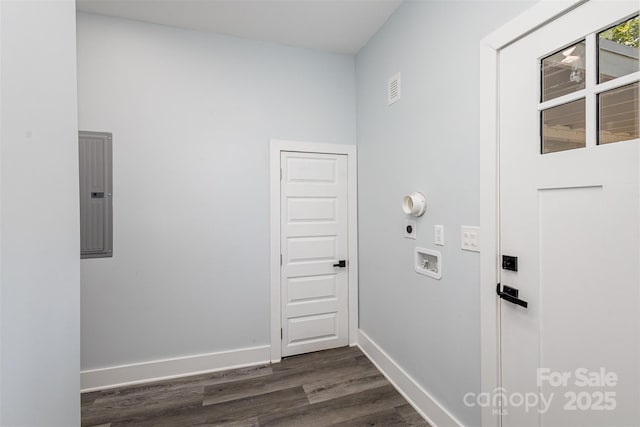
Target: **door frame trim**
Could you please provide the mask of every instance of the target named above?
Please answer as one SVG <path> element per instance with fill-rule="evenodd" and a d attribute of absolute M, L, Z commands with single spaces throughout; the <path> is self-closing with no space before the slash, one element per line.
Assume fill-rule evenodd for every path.
<path fill-rule="evenodd" d="M 480 262 L 481 380 L 481 392 L 492 392 L 500 387 L 500 305 L 495 289 L 500 277 L 499 216 L 499 76 L 499 59 L 501 50 L 516 41 L 585 3 L 590 0 L 541 0 L 523 13 L 482 39 L 480 44 L 480 225 L 483 235 L 480 244 Z M 483 407 L 482 412 L 482 426 L 501 426 L 500 416 L 490 407 Z"/>
<path fill-rule="evenodd" d="M 281 226 L 280 221 L 281 209 L 280 160 L 282 151 L 327 154 L 339 154 L 347 156 L 348 174 L 348 258 L 349 262 L 348 275 L 348 304 L 349 314 L 348 339 L 349 345 L 355 345 L 357 341 L 358 323 L 358 243 L 357 180 L 357 147 L 353 145 L 333 144 L 271 139 L 270 144 L 270 281 L 271 293 L 270 326 L 270 358 L 273 363 L 280 361 L 282 352 L 280 331 L 281 325 L 281 301 L 280 252 Z"/>

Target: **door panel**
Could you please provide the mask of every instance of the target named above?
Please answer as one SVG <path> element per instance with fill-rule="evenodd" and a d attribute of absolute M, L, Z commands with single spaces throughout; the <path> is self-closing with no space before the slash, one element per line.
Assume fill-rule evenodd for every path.
<path fill-rule="evenodd" d="M 336 236 L 318 236 L 316 237 L 290 237 L 287 241 L 287 261 L 292 262 L 310 262 L 326 260 L 336 260 Z"/>
<path fill-rule="evenodd" d="M 288 303 L 331 298 L 337 298 L 336 292 L 337 284 L 336 275 L 321 275 L 319 276 L 301 277 L 291 278 L 287 280 L 287 285 Z"/>
<path fill-rule="evenodd" d="M 332 312 L 313 316 L 302 316 L 288 319 L 289 324 L 288 341 L 287 345 L 297 345 L 307 343 L 320 343 L 327 340 L 333 340 L 337 338 L 336 332 L 337 328 L 336 313 Z"/>
<path fill-rule="evenodd" d="M 502 50 L 500 56 L 500 235 L 501 253 L 518 257 L 518 272 L 502 270 L 500 283 L 519 289 L 519 298 L 529 302 L 527 309 L 501 300 L 501 374 L 505 397 L 502 415 L 503 426 L 606 426 L 640 425 L 640 211 L 640 143 L 638 139 L 597 146 L 596 110 L 597 106 L 595 33 L 637 12 L 638 2 L 614 2 L 590 1 Z M 569 115 L 542 123 L 541 112 L 554 106 L 540 104 L 541 60 L 557 51 L 567 58 L 573 53 L 567 47 L 586 40 L 584 75 L 572 74 L 571 79 L 586 78 L 586 85 L 556 100 L 558 106 L 583 99 L 584 107 L 574 118 Z M 618 379 L 607 384 L 584 385 L 581 378 L 592 373 L 602 374 L 615 375 Z M 564 148 L 585 147 L 541 154 L 542 127 L 554 147 L 562 147 L 563 137 L 567 142 Z M 565 375 L 566 383 L 550 381 L 549 375 Z M 519 403 L 520 396 L 538 402 L 530 407 Z M 548 408 L 541 399 L 550 401 Z"/>
<path fill-rule="evenodd" d="M 281 224 L 282 236 L 281 247 L 283 259 L 281 274 L 282 316 L 283 339 L 281 355 L 285 356 L 348 345 L 348 268 L 335 267 L 339 260 L 345 260 L 348 253 L 347 240 L 347 160 L 345 155 L 283 152 L 281 156 L 282 173 L 281 200 Z"/>
<path fill-rule="evenodd" d="M 316 198 L 306 197 L 294 198 L 288 198 L 287 215 L 289 223 L 314 221 L 312 222 L 336 222 L 336 200 L 333 198 Z"/>

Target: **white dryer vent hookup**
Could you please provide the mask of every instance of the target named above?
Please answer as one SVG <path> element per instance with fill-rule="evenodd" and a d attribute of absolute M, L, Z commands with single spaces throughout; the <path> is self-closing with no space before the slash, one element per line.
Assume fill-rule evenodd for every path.
<path fill-rule="evenodd" d="M 418 217 L 424 214 L 426 210 L 426 199 L 423 193 L 415 192 L 405 196 L 403 199 L 402 207 L 405 214 L 414 216 Z"/>

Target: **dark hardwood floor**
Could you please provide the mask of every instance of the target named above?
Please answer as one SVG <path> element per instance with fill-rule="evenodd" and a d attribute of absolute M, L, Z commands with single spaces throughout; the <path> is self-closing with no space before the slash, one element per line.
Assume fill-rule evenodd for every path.
<path fill-rule="evenodd" d="M 427 422 L 412 408 L 357 347 L 346 347 L 282 359 L 282 363 L 243 368 L 140 385 L 82 394 L 82 425 L 106 427 L 141 426 L 283 426 L 428 426 Z"/>

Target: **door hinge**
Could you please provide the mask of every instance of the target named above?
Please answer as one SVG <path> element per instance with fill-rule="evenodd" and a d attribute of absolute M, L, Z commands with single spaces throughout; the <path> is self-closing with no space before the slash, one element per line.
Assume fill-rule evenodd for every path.
<path fill-rule="evenodd" d="M 281 327 L 281 341 L 283 338 L 283 330 Z"/>
<path fill-rule="evenodd" d="M 283 257 L 281 253 L 280 255 L 280 264 L 282 267 L 283 263 Z"/>

